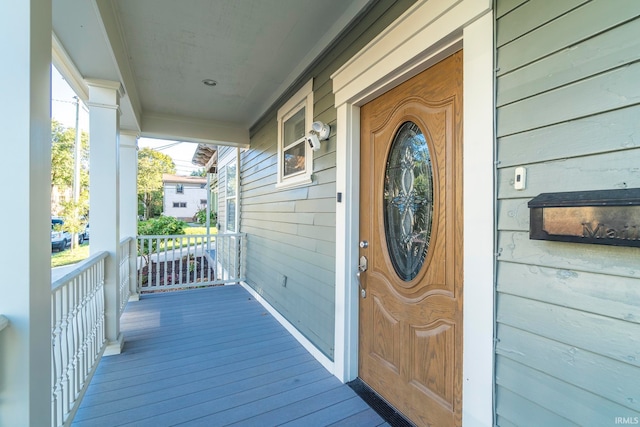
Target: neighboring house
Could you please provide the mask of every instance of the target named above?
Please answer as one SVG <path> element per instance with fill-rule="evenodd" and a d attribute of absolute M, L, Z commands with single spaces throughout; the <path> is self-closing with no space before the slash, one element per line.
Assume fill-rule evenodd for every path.
<path fill-rule="evenodd" d="M 93 118 L 103 131 L 92 137 L 92 195 L 92 224 L 96 230 L 122 230 L 115 209 L 136 197 L 118 177 L 119 167 L 131 176 L 137 134 L 193 141 L 217 147 L 219 232 L 246 232 L 246 289 L 281 315 L 282 323 L 343 383 L 360 378 L 417 424 L 442 426 L 589 425 L 637 424 L 640 414 L 640 283 L 637 190 L 640 186 L 640 2 L 633 0 L 604 1 L 480 0 L 363 1 L 357 14 L 334 22 L 339 31 L 321 48 L 274 73 L 281 78 L 263 99 L 249 96 L 260 91 L 243 86 L 209 110 L 215 96 L 196 99 L 197 88 L 178 99 L 183 79 L 160 97 L 171 80 L 156 76 L 162 84 L 147 84 L 153 66 L 181 76 L 197 25 L 167 38 L 180 52 L 175 58 L 164 51 L 151 65 L 125 50 L 151 37 L 144 30 L 159 31 L 163 6 L 153 7 L 153 19 L 146 19 L 144 8 L 98 0 L 82 17 L 84 26 L 63 25 L 77 15 L 61 6 L 53 23 L 63 45 L 78 64 L 66 71 L 88 89 Z M 18 315 L 45 337 L 46 301 L 37 300 L 46 280 L 35 272 L 46 257 L 28 249 L 46 244 L 40 217 L 14 225 L 20 233 L 31 226 L 30 240 L 11 233 L 8 239 L 27 248 L 12 255 L 21 276 L 10 275 L 3 280 L 0 313 L 14 312 L 11 301 L 20 301 Z M 23 123 L 22 146 L 38 146 L 28 125 L 47 116 L 13 104 L 29 96 L 13 96 L 2 111 L 8 122 Z M 266 63 L 284 61 L 286 49 L 275 48 L 266 55 L 238 41 L 236 57 L 245 58 L 239 77 Z M 92 28 L 105 46 L 100 57 L 115 70 L 100 70 L 113 81 L 93 80 L 96 61 L 75 41 Z M 571 229 L 588 230 L 571 241 L 535 240 L 529 236 L 542 219 L 548 228 L 564 217 Z M 30 194 L 28 185 L 46 188 L 46 166 L 26 149 L 9 157 L 33 175 L 19 194 Z M 25 325 L 23 345 L 6 357 L 13 371 L 38 354 Z M 331 125 L 330 135 L 315 152 L 307 141 L 314 120 Z M 539 217 L 528 205 L 543 193 L 554 193 L 559 204 Z M 92 234 L 91 250 L 111 250 L 121 236 Z M 33 374 L 6 384 L 7 391 L 36 377 L 40 367 L 34 361 L 23 369 Z M 602 209 L 576 209 L 575 191 L 580 202 L 624 213 L 619 217 L 598 216 Z M 19 23 L 36 32 L 38 12 L 25 8 Z M 46 36 L 32 55 L 47 64 Z M 233 116 L 231 102 L 252 106 L 245 116 Z M 6 68 L 12 79 L 32 88 L 20 78 L 27 70 Z M 16 412 L 11 399 L 0 399 L 0 413 Z M 307 31 L 316 29 L 308 13 L 297 12 Z M 25 278 L 23 269 L 30 269 L 29 287 L 14 286 Z M 110 325 L 110 343 L 117 342 L 118 325 Z M 12 28 L 0 28 L 6 39 L 15 39 Z M 118 163 L 116 141 L 126 144 Z M 5 167 L 6 180 L 21 170 Z M 121 102 L 131 114 L 115 115 Z M 627 207 L 611 206 L 621 194 Z M 319 40 L 330 31 L 325 27 L 313 36 Z M 99 15 L 95 28 L 84 18 Z M 197 56 L 216 56 L 202 47 Z M 25 31 L 19 36 L 25 46 L 30 39 Z M 211 32 L 216 26 L 207 21 L 202 27 Z M 11 57 L 13 64 L 32 63 Z"/>
<path fill-rule="evenodd" d="M 167 174 L 163 174 L 163 215 L 177 218 L 186 221 L 192 221 L 197 211 L 206 207 L 207 203 L 207 190 L 206 186 L 207 182 L 206 178 L 190 176 L 182 176 Z"/>

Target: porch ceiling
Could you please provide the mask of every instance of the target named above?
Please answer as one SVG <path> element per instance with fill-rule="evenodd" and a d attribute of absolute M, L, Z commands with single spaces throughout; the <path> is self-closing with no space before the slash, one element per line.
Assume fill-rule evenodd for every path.
<path fill-rule="evenodd" d="M 247 145 L 248 129 L 273 102 L 293 83 L 296 78 L 372 0 L 181 0 L 55 0 L 53 4 L 53 29 L 62 49 L 80 73 L 75 79 L 81 87 L 86 77 L 120 81 L 126 90 L 122 105 L 121 127 L 149 136 L 209 143 L 226 143 L 230 145 Z M 69 81 L 75 80 L 71 69 L 61 71 Z M 216 87 L 207 87 L 203 83 L 204 78 L 217 81 Z"/>

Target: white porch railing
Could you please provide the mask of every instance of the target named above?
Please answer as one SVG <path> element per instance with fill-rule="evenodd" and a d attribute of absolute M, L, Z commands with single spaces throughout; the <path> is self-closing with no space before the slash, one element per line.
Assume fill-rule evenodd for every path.
<path fill-rule="evenodd" d="M 120 277 L 119 292 L 120 300 L 119 314 L 122 315 L 130 296 L 130 282 L 131 278 L 130 271 L 130 261 L 132 249 L 132 244 L 136 240 L 132 237 L 124 238 L 120 243 L 120 254 L 119 267 Z"/>
<path fill-rule="evenodd" d="M 56 426 L 66 426 L 77 410 L 82 397 L 105 348 L 104 304 L 104 263 L 108 255 L 107 251 L 93 255 L 79 264 L 77 268 L 52 283 L 52 320 L 52 423 Z"/>
<path fill-rule="evenodd" d="M 52 421 L 54 426 L 67 426 L 71 422 L 106 346 L 105 329 L 105 262 L 109 252 L 100 252 L 79 263 L 76 268 L 52 283 L 51 309 L 52 341 Z M 213 235 L 142 236 L 125 238 L 120 243 L 120 256 L 118 263 L 120 278 L 118 285 L 119 303 L 117 315 L 122 315 L 131 294 L 160 290 L 214 285 L 238 282 L 244 280 L 244 264 L 243 257 L 246 234 L 220 234 Z M 0 331 L 8 325 L 8 320 L 0 314 Z M 135 256 L 137 246 L 139 256 Z"/>
<path fill-rule="evenodd" d="M 170 289 L 180 289 L 192 287 L 216 285 L 239 282 L 245 280 L 244 259 L 246 236 L 243 232 L 238 234 L 149 236 L 138 236 L 138 293 Z"/>

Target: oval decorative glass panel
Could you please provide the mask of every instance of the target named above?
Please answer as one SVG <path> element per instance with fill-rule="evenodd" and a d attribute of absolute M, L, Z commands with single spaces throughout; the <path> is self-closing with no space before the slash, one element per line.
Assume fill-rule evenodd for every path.
<path fill-rule="evenodd" d="M 419 272 L 425 260 L 430 241 L 433 215 L 433 179 L 430 155 L 424 134 L 414 122 L 405 122 L 399 129 L 393 140 L 386 165 L 384 191 L 384 221 L 386 241 L 392 264 L 399 277 L 406 281 L 412 280 Z"/>

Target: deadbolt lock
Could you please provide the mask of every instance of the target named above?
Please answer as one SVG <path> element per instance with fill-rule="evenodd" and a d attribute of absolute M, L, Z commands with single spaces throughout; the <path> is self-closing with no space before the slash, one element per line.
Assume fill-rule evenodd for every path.
<path fill-rule="evenodd" d="M 368 261 L 366 257 L 367 256 L 361 256 L 359 261 L 359 265 L 358 267 L 361 272 L 363 272 L 367 271 L 368 267 Z"/>

